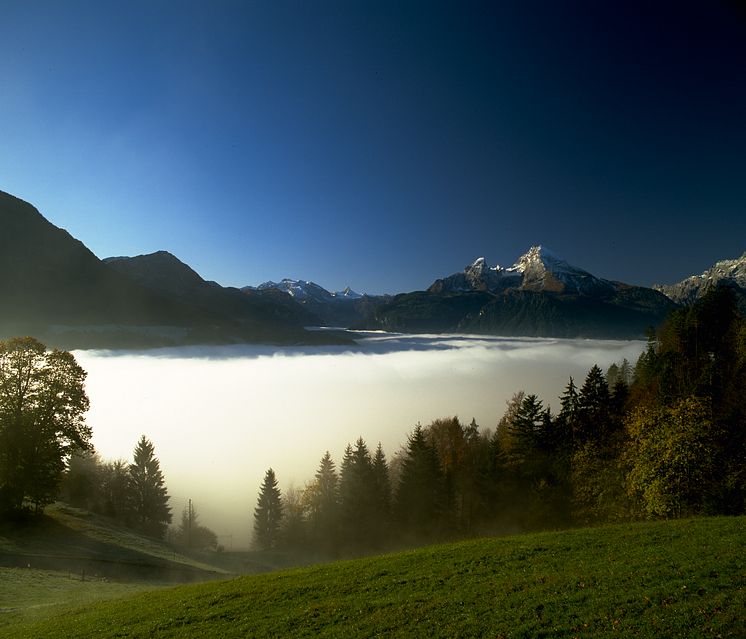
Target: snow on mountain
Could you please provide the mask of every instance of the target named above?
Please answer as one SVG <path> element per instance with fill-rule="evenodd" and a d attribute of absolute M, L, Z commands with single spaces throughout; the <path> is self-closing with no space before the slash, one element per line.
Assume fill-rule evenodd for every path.
<path fill-rule="evenodd" d="M 653 288 L 661 292 L 677 303 L 691 303 L 705 294 L 707 290 L 724 282 L 734 284 L 741 288 L 746 290 L 746 252 L 739 258 L 719 261 L 700 275 L 692 275 L 677 283 L 669 285 L 654 285 Z"/>
<path fill-rule="evenodd" d="M 364 296 L 354 291 L 348 286 L 343 291 L 339 291 L 331 293 L 332 297 L 341 300 L 349 300 L 360 299 Z"/>
<path fill-rule="evenodd" d="M 545 247 L 539 245 L 532 247 L 510 267 L 504 268 L 498 266 L 490 267 L 484 257 L 480 257 L 463 271 L 436 281 L 428 290 L 432 292 L 498 291 L 510 288 L 519 288 L 525 290 L 583 294 L 593 294 L 611 291 L 615 288 L 612 283 L 595 277 L 586 271 L 573 266 Z"/>
<path fill-rule="evenodd" d="M 513 273 L 520 273 L 522 277 L 521 288 L 527 290 L 536 290 L 567 293 L 588 294 L 594 294 L 613 290 L 614 286 L 611 282 L 597 278 L 585 270 L 572 266 L 568 262 L 545 247 L 538 245 L 530 248 L 528 252 L 521 256 L 515 264 L 506 271 Z"/>
<path fill-rule="evenodd" d="M 285 292 L 298 301 L 306 301 L 310 300 L 317 301 L 327 301 L 332 298 L 332 294 L 328 291 L 314 282 L 286 278 L 278 282 L 269 281 L 259 285 L 256 289 L 260 290 L 275 289 Z"/>
<path fill-rule="evenodd" d="M 347 287 L 343 291 L 330 292 L 314 282 L 285 278 L 279 282 L 269 281 L 263 283 L 256 287 L 246 286 L 241 290 L 266 290 L 275 289 L 286 293 L 299 302 L 323 302 L 344 301 L 361 299 L 364 296 Z"/>

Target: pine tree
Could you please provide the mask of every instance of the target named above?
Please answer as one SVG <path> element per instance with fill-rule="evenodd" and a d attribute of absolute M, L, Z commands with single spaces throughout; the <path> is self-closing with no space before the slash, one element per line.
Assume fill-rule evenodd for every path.
<path fill-rule="evenodd" d="M 402 462 L 395 504 L 397 517 L 405 532 L 422 537 L 431 537 L 435 533 L 440 531 L 444 510 L 444 483 L 437 456 L 434 450 L 428 443 L 423 428 L 418 424 L 408 439 L 406 454 Z"/>
<path fill-rule="evenodd" d="M 373 504 L 372 502 L 374 528 L 372 536 L 375 544 L 380 545 L 387 537 L 391 516 L 391 487 L 389 477 L 389 467 L 381 443 L 379 442 L 372 462 L 373 492 Z"/>
<path fill-rule="evenodd" d="M 260 549 L 267 550 L 277 547 L 280 525 L 282 517 L 282 509 L 281 492 L 274 472 L 271 468 L 266 471 L 254 513 L 254 523 L 255 543 Z"/>
<path fill-rule="evenodd" d="M 578 395 L 578 416 L 576 428 L 572 438 L 577 445 L 590 441 L 599 442 L 604 440 L 609 429 L 610 401 L 609 388 L 601 369 L 595 364 L 590 370 Z"/>
<path fill-rule="evenodd" d="M 129 466 L 126 461 L 120 459 L 103 464 L 101 470 L 101 483 L 100 487 L 101 497 L 100 511 L 104 514 L 115 519 L 126 526 L 131 526 L 132 514 L 132 496 Z"/>
<path fill-rule="evenodd" d="M 541 400 L 535 394 L 525 395 L 520 406 L 512 418 L 509 427 L 515 442 L 513 453 L 519 463 L 528 461 L 533 457 L 536 451 L 542 449 L 546 438 L 544 431 L 545 421 L 545 411 Z"/>
<path fill-rule="evenodd" d="M 133 462 L 129 467 L 129 487 L 132 524 L 138 530 L 152 536 L 163 538 L 168 526 L 172 519 L 171 510 L 168 504 L 169 499 L 163 474 L 160 468 L 159 460 L 155 457 L 153 444 L 143 435 L 138 442 L 134 452 Z"/>
<path fill-rule="evenodd" d="M 577 388 L 572 377 L 570 377 L 568 384 L 560 398 L 560 411 L 556 418 L 554 426 L 555 442 L 557 450 L 560 454 L 567 455 L 573 448 L 574 444 L 573 437 L 578 428 L 579 400 Z"/>
<path fill-rule="evenodd" d="M 304 496 L 309 512 L 310 534 L 315 545 L 323 549 L 330 550 L 334 547 L 337 537 L 337 530 L 339 523 L 339 482 L 335 464 L 329 452 L 327 450 L 320 460 L 319 467 L 315 474 L 314 482 L 307 487 Z"/>
<path fill-rule="evenodd" d="M 371 540 L 373 525 L 376 516 L 375 511 L 375 487 L 372 460 L 367 445 L 361 436 L 356 442 L 354 448 L 348 445 L 345 451 L 340 474 L 340 508 L 342 533 L 346 543 L 354 548 L 360 548 L 367 545 Z"/>
<path fill-rule="evenodd" d="M 375 486 L 375 504 L 378 515 L 386 521 L 390 515 L 391 499 L 391 488 L 389 478 L 389 470 L 387 461 L 380 442 L 379 442 L 372 462 L 374 486 Z"/>

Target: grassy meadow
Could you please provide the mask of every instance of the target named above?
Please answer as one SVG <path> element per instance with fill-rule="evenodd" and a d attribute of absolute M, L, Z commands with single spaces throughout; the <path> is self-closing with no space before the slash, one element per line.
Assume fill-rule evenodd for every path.
<path fill-rule="evenodd" d="M 370 637 L 374 636 L 433 637 L 746 637 L 746 517 L 734 518 L 710 518 L 618 525 L 498 538 L 488 538 L 423 548 L 389 555 L 198 584 L 164 588 L 94 603 L 75 601 L 69 606 L 55 607 L 41 620 L 23 619 L 0 627 L 6 637 L 63 637 Z M 16 594 L 17 601 L 35 602 L 32 585 L 26 583 L 27 595 Z"/>

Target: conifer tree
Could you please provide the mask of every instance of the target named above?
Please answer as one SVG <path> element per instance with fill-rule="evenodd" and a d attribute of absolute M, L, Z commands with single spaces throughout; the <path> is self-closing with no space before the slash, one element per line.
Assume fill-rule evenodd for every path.
<path fill-rule="evenodd" d="M 266 471 L 254 513 L 254 523 L 255 543 L 260 549 L 267 550 L 275 548 L 279 539 L 279 531 L 282 518 L 282 509 L 281 492 L 273 469 L 271 467 Z"/>
<path fill-rule="evenodd" d="M 126 461 L 120 459 L 110 462 L 104 463 L 101 468 L 101 483 L 99 488 L 101 495 L 100 511 L 104 514 L 119 521 L 126 526 L 130 526 L 132 517 L 132 503 L 130 485 L 130 475 L 129 466 Z"/>
<path fill-rule="evenodd" d="M 444 491 L 443 478 L 436 453 L 427 441 L 423 428 L 418 424 L 408 439 L 406 454 L 402 462 L 398 488 L 396 494 L 396 511 L 397 517 L 405 532 L 422 537 L 431 537 L 436 532 L 440 532 L 444 508 Z"/>
<path fill-rule="evenodd" d="M 544 409 L 542 401 L 533 393 L 524 397 L 518 409 L 512 417 L 509 427 L 515 443 L 511 453 L 518 464 L 530 463 L 536 459 L 538 455 L 549 448 L 549 441 L 551 434 L 551 419 L 548 411 Z"/>
<path fill-rule="evenodd" d="M 610 427 L 609 420 L 610 401 L 609 388 L 605 378 L 600 368 L 596 364 L 590 369 L 578 396 L 578 413 L 577 426 L 573 438 L 577 445 L 593 440 L 594 442 L 603 441 Z"/>
<path fill-rule="evenodd" d="M 307 504 L 311 536 L 314 544 L 327 550 L 332 548 L 336 541 L 339 522 L 339 482 L 335 464 L 329 452 L 327 450 L 321 459 L 313 482 L 306 488 L 304 499 Z"/>
<path fill-rule="evenodd" d="M 138 442 L 134 451 L 133 462 L 129 467 L 129 488 L 132 523 L 135 528 L 146 534 L 156 537 L 163 538 L 168 526 L 172 519 L 171 509 L 168 504 L 169 499 L 163 474 L 160 468 L 159 460 L 155 457 L 154 446 L 143 434 Z"/>
<path fill-rule="evenodd" d="M 389 530 L 391 515 L 391 504 L 392 498 L 388 463 L 380 442 L 379 441 L 372 463 L 373 492 L 372 515 L 373 526 L 372 537 L 375 545 L 380 545 L 385 539 Z"/>
<path fill-rule="evenodd" d="M 354 448 L 348 445 L 345 451 L 340 474 L 340 508 L 342 533 L 348 545 L 357 548 L 367 545 L 370 541 L 376 514 L 375 500 L 376 490 L 371 456 L 365 441 L 360 437 L 356 442 Z"/>
<path fill-rule="evenodd" d="M 571 376 L 564 392 L 560 397 L 560 411 L 555 422 L 555 441 L 557 450 L 562 454 L 569 454 L 573 447 L 573 435 L 578 429 L 579 398 L 577 388 Z"/>
<path fill-rule="evenodd" d="M 375 506 L 378 516 L 384 520 L 388 520 L 390 514 L 391 502 L 391 488 L 389 478 L 389 470 L 387 461 L 380 442 L 379 442 L 372 462 L 373 476 L 375 491 Z"/>

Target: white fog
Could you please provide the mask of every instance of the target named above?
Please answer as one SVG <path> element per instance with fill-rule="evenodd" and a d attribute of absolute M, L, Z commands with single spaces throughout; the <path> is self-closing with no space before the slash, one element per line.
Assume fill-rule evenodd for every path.
<path fill-rule="evenodd" d="M 339 468 L 344 447 L 362 435 L 372 450 L 380 441 L 389 460 L 416 423 L 456 415 L 466 424 L 474 417 L 482 429 L 493 429 L 514 391 L 534 392 L 556 411 L 559 395 L 572 375 L 579 386 L 593 363 L 605 368 L 626 358 L 634 364 L 645 342 L 417 335 L 411 336 L 369 333 L 356 350 L 348 347 L 281 348 L 261 346 L 194 347 L 132 352 L 118 351 L 76 351 L 75 356 L 88 374 L 86 387 L 92 404 L 86 420 L 92 426 L 95 449 L 105 459 L 130 459 L 137 439 L 143 434 L 153 441 L 166 479 L 176 522 L 188 498 L 194 501 L 201 523 L 213 529 L 227 548 L 245 548 L 249 543 L 258 488 L 268 467 L 276 471 L 282 490 L 293 484 L 299 488 L 312 477 L 323 454 L 328 448 Z"/>

